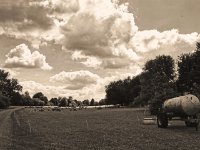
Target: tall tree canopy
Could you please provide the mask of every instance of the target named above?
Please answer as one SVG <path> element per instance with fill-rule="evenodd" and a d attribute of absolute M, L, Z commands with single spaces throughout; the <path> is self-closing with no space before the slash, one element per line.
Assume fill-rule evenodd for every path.
<path fill-rule="evenodd" d="M 139 98 L 139 100 L 145 104 L 150 103 L 152 113 L 155 109 L 155 114 L 157 110 L 160 107 L 164 100 L 175 96 L 176 94 L 176 89 L 174 81 L 175 73 L 175 66 L 173 58 L 170 56 L 161 55 L 163 56 L 158 56 L 153 60 L 148 61 L 145 65 L 143 70 L 144 70 L 140 77 L 141 90 Z"/>
<path fill-rule="evenodd" d="M 44 102 L 44 104 L 45 106 L 48 102 L 48 98 L 45 96 L 44 95 L 42 92 L 39 92 L 35 94 L 34 93 L 33 98 L 34 98 L 38 99 Z"/>
<path fill-rule="evenodd" d="M 184 93 L 185 92 L 189 92 L 194 94 L 200 97 L 200 61 L 200 43 L 197 43 L 196 46 L 196 50 L 191 54 L 183 54 L 183 55 L 179 57 L 178 66 L 178 70 L 179 76 L 177 81 L 177 85 L 180 92 Z"/>
<path fill-rule="evenodd" d="M 132 78 L 128 77 L 127 79 L 123 80 L 116 81 L 112 82 L 107 86 L 106 87 L 106 101 L 105 99 L 106 104 L 115 104 L 128 105 L 129 103 L 134 101 L 134 97 L 135 98 L 139 95 L 140 89 L 140 84 L 139 77 L 137 76 Z"/>
<path fill-rule="evenodd" d="M 22 91 L 22 86 L 20 85 L 19 84 L 17 80 L 18 79 L 15 79 L 9 78 L 9 72 L 3 71 L 5 70 L 0 70 L 0 91 L 2 94 L 3 95 L 7 97 L 12 98 L 16 92 Z"/>
<path fill-rule="evenodd" d="M 191 73 L 193 66 L 192 68 L 193 64 L 192 55 L 190 54 L 184 54 L 180 56 L 178 62 L 178 71 L 179 77 L 178 75 L 177 85 L 179 92 L 183 93 L 185 92 L 189 92 L 191 90 L 193 82 L 191 79 L 192 79 L 192 73 Z"/>

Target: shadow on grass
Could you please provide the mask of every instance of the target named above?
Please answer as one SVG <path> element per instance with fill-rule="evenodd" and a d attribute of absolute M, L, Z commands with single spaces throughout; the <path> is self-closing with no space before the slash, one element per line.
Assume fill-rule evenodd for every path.
<path fill-rule="evenodd" d="M 183 125 L 172 125 L 167 128 L 163 128 L 163 130 L 174 132 L 179 133 L 184 133 L 189 134 L 194 133 L 199 134 L 200 130 L 196 131 L 196 128 L 194 127 L 187 127 Z"/>

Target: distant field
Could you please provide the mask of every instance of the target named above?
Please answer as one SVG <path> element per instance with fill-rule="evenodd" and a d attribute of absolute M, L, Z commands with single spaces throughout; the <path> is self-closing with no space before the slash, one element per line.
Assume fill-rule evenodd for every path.
<path fill-rule="evenodd" d="M 99 109 L 90 109 L 74 111 L 64 110 L 60 112 L 47 111 L 41 112 L 35 112 L 28 108 L 25 109 L 0 111 L 0 150 L 8 149 L 19 150 L 72 150 L 85 150 L 89 149 L 96 150 L 130 150 L 137 149 L 139 150 L 144 149 L 148 150 L 167 149 L 165 150 L 174 149 L 182 149 L 189 150 L 200 149 L 200 131 L 196 132 L 194 128 L 186 128 L 183 122 L 171 122 L 170 128 L 164 129 L 158 129 L 156 125 L 145 125 L 141 124 L 144 114 L 143 110 L 138 110 L 127 108 Z"/>

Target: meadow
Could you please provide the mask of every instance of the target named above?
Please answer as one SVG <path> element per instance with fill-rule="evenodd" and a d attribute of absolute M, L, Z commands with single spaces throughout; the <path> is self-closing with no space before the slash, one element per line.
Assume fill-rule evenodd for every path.
<path fill-rule="evenodd" d="M 157 128 L 157 125 L 142 125 L 143 118 L 147 116 L 144 110 L 129 108 L 117 108 L 95 109 L 86 109 L 75 111 L 71 111 L 67 109 L 60 111 L 34 111 L 30 108 L 23 108 L 21 109 L 13 109 L 2 111 L 0 111 L 0 118 L 1 122 L 0 127 L 0 149 L 2 150 L 6 149 L 15 150 L 89 150 L 87 149 L 96 150 L 144 150 L 161 149 L 165 150 L 174 149 L 200 149 L 200 131 L 196 131 L 192 128 L 185 127 L 184 122 L 176 121 L 178 122 L 170 122 L 170 126 L 166 129 Z"/>

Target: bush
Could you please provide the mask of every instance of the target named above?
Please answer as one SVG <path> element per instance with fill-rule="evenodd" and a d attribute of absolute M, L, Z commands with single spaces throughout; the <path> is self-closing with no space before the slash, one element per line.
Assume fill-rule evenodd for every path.
<path fill-rule="evenodd" d="M 157 101 L 155 100 L 151 102 L 149 106 L 149 110 L 152 116 L 153 115 L 157 115 L 159 111 L 160 108 L 161 110 L 163 102 L 161 101 Z"/>
<path fill-rule="evenodd" d="M 33 99 L 33 105 L 36 106 L 44 106 L 45 105 L 44 101 L 41 100 L 37 98 L 33 98 L 32 101 Z"/>
<path fill-rule="evenodd" d="M 9 107 L 10 103 L 9 99 L 7 97 L 3 96 L 0 94 L 0 109 L 5 109 Z"/>

